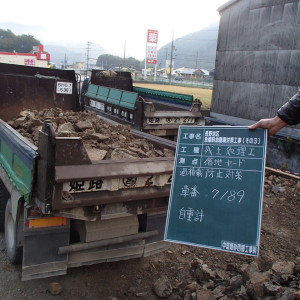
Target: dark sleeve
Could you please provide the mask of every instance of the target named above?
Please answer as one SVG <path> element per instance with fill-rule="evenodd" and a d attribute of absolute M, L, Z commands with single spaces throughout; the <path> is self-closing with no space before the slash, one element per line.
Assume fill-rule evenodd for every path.
<path fill-rule="evenodd" d="M 278 116 L 289 125 L 295 125 L 299 123 L 300 123 L 300 91 L 298 91 L 294 96 L 277 111 Z"/>

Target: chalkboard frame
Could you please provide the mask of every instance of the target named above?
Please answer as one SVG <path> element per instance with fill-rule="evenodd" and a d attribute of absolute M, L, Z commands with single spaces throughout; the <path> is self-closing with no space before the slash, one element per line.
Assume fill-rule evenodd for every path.
<path fill-rule="evenodd" d="M 267 136 L 267 130 L 263 129 L 249 130 L 247 126 L 193 126 L 181 125 L 179 127 L 169 202 L 164 237 L 165 241 L 247 255 L 254 256 L 258 256 L 259 252 L 263 199 L 264 181 L 266 158 Z M 218 178 L 220 182 L 224 181 L 225 183 L 220 189 L 235 184 L 239 187 L 242 186 L 239 191 L 235 191 L 235 202 L 238 208 L 225 208 L 226 215 L 222 221 L 226 222 L 226 226 L 220 222 L 216 227 L 213 219 L 223 214 L 217 213 L 219 202 L 215 204 L 209 204 L 208 197 L 211 202 L 211 196 L 205 191 L 203 195 L 196 190 L 193 195 L 197 193 L 200 200 L 194 200 L 190 199 L 192 194 L 187 194 L 187 199 L 183 192 L 178 196 L 180 190 L 178 187 L 180 182 L 182 188 L 196 182 L 202 184 L 203 190 L 209 189 L 209 184 L 204 185 L 206 178 L 199 177 L 198 180 L 188 176 L 183 177 L 179 175 L 184 173 L 184 168 L 178 164 L 185 155 L 179 154 L 179 149 L 189 148 L 189 144 L 182 143 L 184 137 L 188 136 L 189 134 L 194 135 L 195 132 L 202 133 L 201 143 L 197 142 L 190 147 L 195 149 L 195 145 L 207 146 L 210 143 L 204 141 L 204 135 L 206 141 L 210 141 L 214 138 L 205 137 L 206 134 L 219 134 L 218 141 L 215 136 L 213 145 L 221 147 L 222 151 L 231 147 L 236 149 L 243 144 L 248 151 L 249 157 L 242 159 L 240 165 L 246 165 L 248 170 L 240 169 L 247 180 L 243 183 L 239 182 L 235 183 L 226 183 L 225 180 Z M 197 216 L 197 223 L 190 225 L 186 225 L 188 219 L 184 219 L 185 223 L 183 223 L 183 216 L 186 217 L 187 209 L 179 209 L 183 204 L 189 202 L 195 205 L 202 201 L 202 205 L 206 204 L 208 209 L 213 208 L 213 215 L 205 228 L 212 231 L 212 235 L 200 227 L 196 228 L 191 226 L 198 226 L 207 215 L 200 210 L 193 209 L 192 215 L 195 220 Z M 233 145 L 228 142 L 232 140 L 227 138 L 228 143 L 222 141 L 229 132 L 234 135 L 237 133 L 242 134 L 242 142 Z M 214 200 L 220 198 L 224 207 L 232 200 L 224 201 L 233 190 L 227 190 L 227 194 L 221 193 L 216 189 L 212 189 L 216 192 L 213 194 Z M 244 219 L 246 223 L 240 226 L 235 223 L 227 216 L 231 213 L 242 223 Z M 259 144 L 245 144 L 246 140 L 254 142 L 254 138 L 259 140 Z M 197 157 L 201 160 L 203 157 L 202 153 L 190 158 L 195 161 Z M 215 183 L 217 179 L 210 178 L 210 183 Z M 251 158 L 249 152 L 256 153 Z M 227 239 L 222 239 L 223 233 Z M 188 158 L 193 155 L 185 154 Z M 229 240 L 232 235 L 235 239 Z M 246 196 L 242 200 L 241 196 Z M 248 202 L 248 206 L 243 203 Z M 244 206 L 239 206 L 241 202 Z M 247 225 L 249 221 L 250 229 Z M 216 236 L 216 241 L 212 236 Z M 237 230 L 238 233 L 232 233 Z"/>

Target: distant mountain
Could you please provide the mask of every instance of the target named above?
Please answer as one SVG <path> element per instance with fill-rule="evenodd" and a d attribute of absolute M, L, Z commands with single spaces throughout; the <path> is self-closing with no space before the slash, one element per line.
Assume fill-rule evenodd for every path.
<path fill-rule="evenodd" d="M 215 23 L 197 32 L 192 33 L 177 39 L 173 41 L 173 53 L 172 58 L 173 62 L 173 66 L 175 69 L 183 67 L 195 68 L 199 68 L 203 69 L 210 70 L 214 69 L 217 43 L 219 23 Z M 171 55 L 171 49 L 172 41 L 158 50 L 158 65 L 162 68 L 168 67 L 170 65 Z M 166 61 L 169 61 L 168 66 L 166 66 Z"/>
<path fill-rule="evenodd" d="M 0 24 L 0 28 L 4 30 L 11 30 L 14 34 L 18 35 L 25 34 L 34 35 L 36 39 L 37 39 L 39 40 L 40 39 L 35 36 L 37 32 L 42 32 L 46 29 L 42 26 L 37 26 L 25 25 L 12 22 L 1 22 Z M 33 34 L 29 32 L 34 32 L 34 34 Z"/>
<path fill-rule="evenodd" d="M 28 35 L 32 35 L 39 41 L 44 44 L 46 52 L 50 53 L 51 62 L 55 63 L 58 67 L 65 64 L 65 60 L 70 65 L 76 62 L 87 62 L 88 45 L 83 43 L 79 44 L 68 43 L 64 43 L 64 45 L 43 42 L 41 38 L 46 29 L 45 27 L 41 26 L 32 26 L 20 24 L 12 22 L 0 22 L 0 28 L 6 30 L 11 30 L 14 34 L 19 35 L 25 34 Z M 110 52 L 105 49 L 97 44 L 91 43 L 89 46 L 89 66 L 95 65 L 98 57 L 102 54 L 110 54 Z"/>
<path fill-rule="evenodd" d="M 65 59 L 67 66 L 77 62 L 82 62 L 87 63 L 87 56 L 89 52 L 89 66 L 95 65 L 98 57 L 103 54 L 109 54 L 109 52 L 97 44 L 92 43 L 89 47 L 89 51 L 88 50 L 88 44 L 70 44 L 66 46 L 57 45 L 51 44 L 45 44 L 45 51 L 49 52 L 51 57 L 50 60 L 54 63 L 59 67 L 65 64 Z"/>
<path fill-rule="evenodd" d="M 173 62 L 173 66 L 175 69 L 183 67 L 198 68 L 209 70 L 213 69 L 215 65 L 215 59 L 217 43 L 219 23 L 215 23 L 199 31 L 180 37 L 173 41 L 173 54 L 172 58 Z M 70 44 L 70 43 L 62 45 L 58 44 L 47 43 L 44 43 L 45 49 L 51 55 L 51 61 L 60 67 L 66 63 L 70 65 L 76 62 L 87 62 L 88 47 L 87 43 L 75 44 Z M 42 42 L 38 36 L 43 36 L 43 31 L 45 28 L 41 26 L 30 26 L 9 22 L 2 23 L 0 25 L 0 29 L 9 29 L 14 33 L 18 35 L 23 34 L 27 34 L 34 35 L 34 37 Z M 89 45 L 89 67 L 95 65 L 98 57 L 103 54 L 111 54 L 111 52 L 96 44 L 93 43 Z M 162 68 L 166 67 L 166 61 L 171 60 L 171 47 L 172 41 L 158 50 L 158 68 Z"/>

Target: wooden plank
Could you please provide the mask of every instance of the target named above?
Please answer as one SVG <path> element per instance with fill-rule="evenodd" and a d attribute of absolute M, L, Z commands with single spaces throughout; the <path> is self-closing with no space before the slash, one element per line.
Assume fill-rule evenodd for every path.
<path fill-rule="evenodd" d="M 282 171 L 281 170 L 268 167 L 264 168 L 268 171 L 272 172 L 277 174 L 288 178 L 292 178 L 298 180 L 300 180 L 300 175 L 297 175 L 295 174 Z"/>

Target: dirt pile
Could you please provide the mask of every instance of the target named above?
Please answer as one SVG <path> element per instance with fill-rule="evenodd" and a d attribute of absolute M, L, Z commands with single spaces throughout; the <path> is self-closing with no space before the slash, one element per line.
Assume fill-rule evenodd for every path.
<path fill-rule="evenodd" d="M 140 139 L 136 138 L 131 134 L 129 126 L 118 125 L 114 125 L 100 118 L 94 112 L 82 112 L 64 111 L 58 108 L 53 109 L 45 109 L 41 111 L 29 110 L 23 110 L 17 118 L 8 122 L 16 130 L 34 144 L 37 145 L 38 141 L 39 132 L 42 128 L 45 121 L 51 121 L 53 127 L 55 132 L 58 137 L 81 137 L 88 154 L 91 160 L 109 160 L 147 158 L 157 157 L 174 156 L 174 151 L 165 148 L 161 149 L 156 147 L 146 139 Z"/>
<path fill-rule="evenodd" d="M 300 193 L 300 178 L 279 175 L 267 168 L 265 176 L 264 203 L 262 220 L 260 252 L 259 257 L 254 257 L 226 252 L 175 244 L 167 252 L 163 259 L 152 263 L 153 277 L 158 276 L 153 285 L 153 291 L 158 298 L 191 300 L 216 299 L 228 300 L 233 299 L 283 299 L 287 300 L 300 299 L 300 226 L 299 215 Z M 170 268 L 167 273 L 167 266 Z"/>
<path fill-rule="evenodd" d="M 249 264 L 235 265 L 237 264 L 227 264 L 226 269 L 211 269 L 201 260 L 196 260 L 191 263 L 191 271 L 193 274 L 190 281 L 179 281 L 174 285 L 167 277 L 163 277 L 156 280 L 154 284 L 154 291 L 157 296 L 161 298 L 190 300 L 195 299 L 200 300 L 204 299 L 211 300 L 222 299 L 220 300 L 239 299 L 300 299 L 300 294 L 299 290 L 300 284 L 300 257 L 296 263 L 288 261 L 276 261 L 269 270 L 263 272 L 255 261 Z"/>

